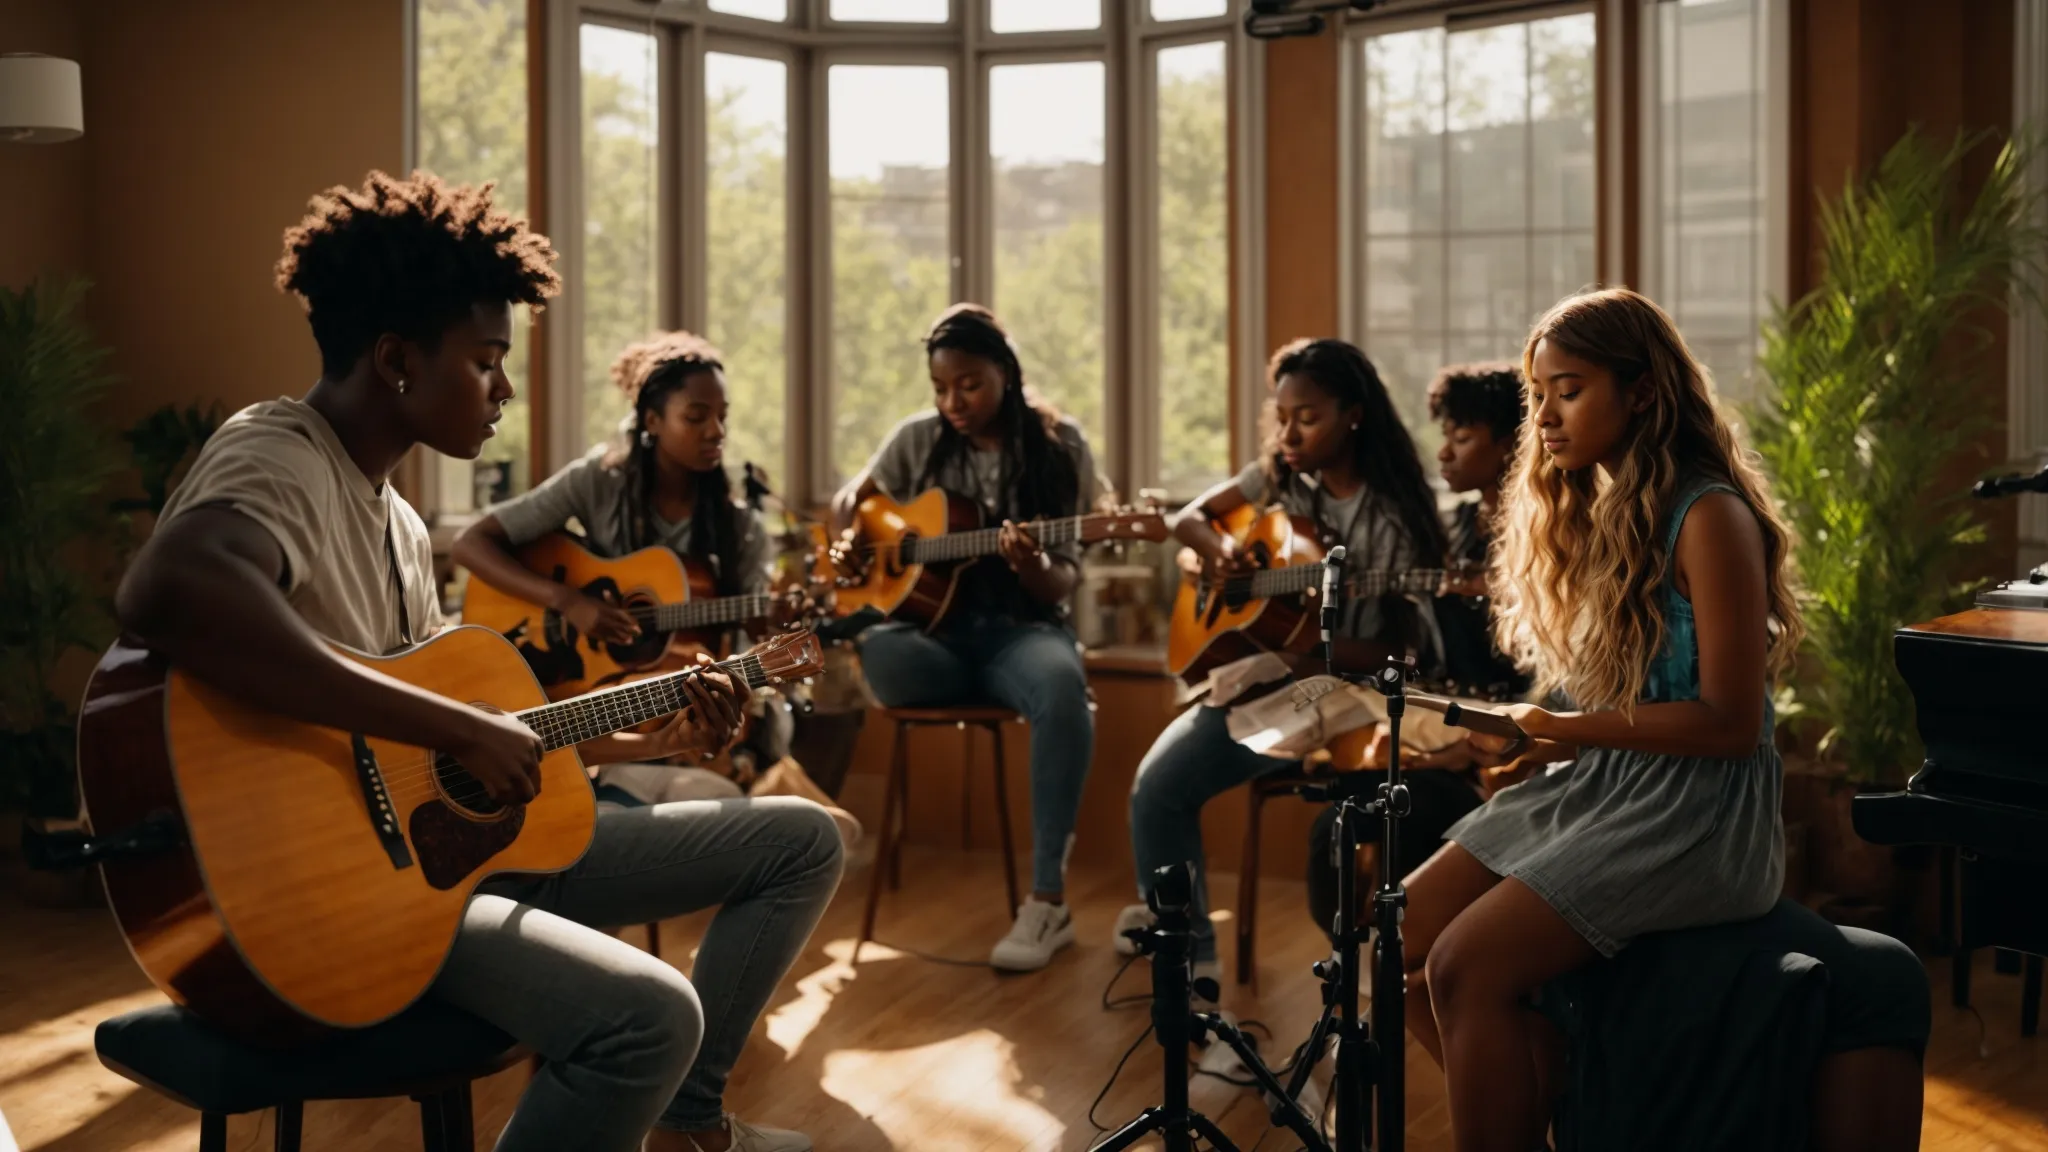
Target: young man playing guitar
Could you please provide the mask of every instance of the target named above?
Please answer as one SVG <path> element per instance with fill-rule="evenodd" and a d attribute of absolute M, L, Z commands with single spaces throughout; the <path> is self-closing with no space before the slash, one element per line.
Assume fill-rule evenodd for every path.
<path fill-rule="evenodd" d="M 1033 895 L 1022 904 L 1011 932 L 992 949 L 991 965 L 1010 971 L 1038 970 L 1074 938 L 1071 915 L 1063 900 L 1065 865 L 1094 748 L 1094 725 L 1082 663 L 1064 609 L 1079 577 L 1079 548 L 1043 545 L 1017 525 L 1036 517 L 1062 517 L 1090 511 L 1096 484 L 1092 457 L 1080 428 L 1027 390 L 1015 348 L 993 314 L 976 305 L 958 304 L 937 318 L 925 341 L 935 407 L 901 422 L 866 467 L 834 499 L 835 530 L 852 526 L 859 503 L 879 493 L 903 500 L 936 487 L 978 501 L 989 518 L 1002 523 L 999 555 L 970 564 L 935 635 L 903 622 L 869 630 L 861 646 L 862 667 L 874 696 L 890 707 L 938 706 L 990 698 L 1021 713 L 1032 726 L 1030 762 L 1034 846 Z M 887 567 L 892 557 L 868 556 L 857 538 L 842 555 L 861 566 Z"/>
<path fill-rule="evenodd" d="M 331 188 L 287 235 L 277 283 L 307 306 L 323 374 L 303 399 L 259 403 L 234 416 L 208 443 L 120 587 L 117 609 L 125 631 L 185 673 L 253 706 L 296 720 L 451 753 L 501 804 L 532 800 L 543 742 L 521 722 L 406 685 L 335 652 L 329 642 L 380 654 L 421 642 L 441 624 L 429 539 L 420 519 L 387 481 L 414 445 L 473 460 L 513 391 L 504 373 L 515 303 L 538 307 L 559 288 L 548 242 L 490 203 L 489 188 L 449 187 L 425 173 L 404 181 L 373 172 L 363 189 Z M 432 993 L 495 1024 L 546 1058 L 496 1147 L 671 1152 L 808 1150 L 808 1138 L 744 1126 L 721 1113 L 723 1083 L 756 1017 L 801 950 L 839 879 L 841 840 L 826 813 L 806 801 L 665 805 L 601 815 L 588 852 L 563 874 L 489 880 L 472 900 Z M 695 980 L 599 929 L 669 917 L 719 905 L 696 962 Z M 739 718 L 739 694 L 726 676 L 706 671 L 686 687 L 691 706 L 669 736 L 682 749 L 722 748 Z"/>

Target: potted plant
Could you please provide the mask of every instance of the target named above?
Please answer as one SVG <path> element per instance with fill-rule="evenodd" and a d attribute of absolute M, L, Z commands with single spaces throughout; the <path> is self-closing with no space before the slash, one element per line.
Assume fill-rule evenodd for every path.
<path fill-rule="evenodd" d="M 1986 533 L 1957 478 L 1960 462 L 1981 450 L 2001 373 L 1985 353 L 1994 340 L 1984 322 L 2028 295 L 2047 237 L 2032 221 L 2037 195 L 2023 178 L 2030 148 L 2003 144 L 1973 198 L 1961 192 L 1966 162 L 1990 141 L 1982 134 L 1960 134 L 1943 149 L 1910 130 L 1869 173 L 1819 209 L 1824 267 L 1814 290 L 1789 306 L 1777 305 L 1764 328 L 1761 366 L 1773 388 L 1750 414 L 1751 435 L 1797 539 L 1794 557 L 1808 632 L 1794 684 L 1803 720 L 1820 731 L 1813 759 L 1825 782 L 1806 817 L 1813 835 L 1807 853 L 1818 888 L 1891 903 L 1890 857 L 1853 836 L 1847 804 L 1858 788 L 1897 789 L 1921 761 L 1914 703 L 1893 659 L 1894 630 L 1965 606 L 1973 589 L 1964 566 Z"/>
<path fill-rule="evenodd" d="M 31 820 L 65 822 L 77 817 L 73 716 L 52 685 L 58 660 L 73 648 L 97 650 L 111 633 L 102 587 L 92 574 L 98 546 L 110 525 L 103 491 L 116 466 L 116 454 L 90 409 L 109 382 L 102 369 L 106 354 L 77 317 L 86 282 L 72 280 L 32 285 L 20 291 L 0 289 L 0 442 L 0 578 L 0 805 Z"/>

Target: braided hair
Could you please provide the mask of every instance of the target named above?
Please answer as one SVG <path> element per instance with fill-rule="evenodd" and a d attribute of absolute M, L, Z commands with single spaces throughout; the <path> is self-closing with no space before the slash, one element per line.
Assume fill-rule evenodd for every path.
<path fill-rule="evenodd" d="M 1276 387 L 1283 375 L 1304 375 L 1345 408 L 1360 408 L 1359 428 L 1350 436 L 1353 469 L 1375 498 L 1389 500 L 1420 556 L 1437 557 L 1447 555 L 1448 541 L 1413 440 L 1395 412 L 1389 393 L 1370 360 L 1354 344 L 1334 339 L 1298 339 L 1276 350 L 1269 364 L 1269 386 Z M 1274 491 L 1283 491 L 1293 475 L 1276 446 L 1271 447 L 1264 467 Z"/>
<path fill-rule="evenodd" d="M 662 414 L 669 399 L 697 373 L 723 371 L 721 353 L 705 339 L 688 332 L 675 330 L 626 347 L 611 366 L 612 381 L 634 401 L 630 422 L 622 427 L 622 442 L 615 444 L 604 463 L 625 471 L 621 512 L 630 552 L 656 543 L 652 524 L 659 471 L 655 458 L 659 446 L 646 430 L 649 416 Z M 690 540 L 686 555 L 707 565 L 714 572 L 719 596 L 741 592 L 738 511 L 727 471 L 720 467 L 694 474 Z"/>
<path fill-rule="evenodd" d="M 1075 460 L 1058 437 L 1059 412 L 1027 385 L 1012 340 L 991 311 L 977 304 L 959 302 L 940 315 L 925 337 L 926 356 L 948 349 L 983 358 L 1000 367 L 1006 382 L 995 422 L 1002 436 L 1000 482 L 1003 513 L 1020 521 L 1033 518 L 1071 515 L 1079 498 L 1081 482 Z M 939 437 L 929 452 L 918 481 L 919 491 L 933 487 L 949 465 L 964 458 L 970 440 L 945 421 L 941 421 Z"/>

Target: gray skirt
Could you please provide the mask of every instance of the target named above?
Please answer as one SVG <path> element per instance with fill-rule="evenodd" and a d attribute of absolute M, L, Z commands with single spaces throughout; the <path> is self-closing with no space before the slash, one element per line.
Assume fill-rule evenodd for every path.
<path fill-rule="evenodd" d="M 1515 877 L 1536 892 L 1604 956 L 1614 956 L 1632 939 L 1646 933 L 1752 919 L 1770 910 L 1784 887 L 1784 851 L 1781 810 L 1782 766 L 1775 748 L 1763 743 L 1748 757 L 1733 759 L 1679 757 L 1605 748 L 1584 748 L 1581 758 L 1504 790 L 1445 834 L 1496 874 Z"/>

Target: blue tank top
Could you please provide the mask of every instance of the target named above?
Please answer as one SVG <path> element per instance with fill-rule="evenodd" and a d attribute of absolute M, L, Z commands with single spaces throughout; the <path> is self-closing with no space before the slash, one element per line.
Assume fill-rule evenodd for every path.
<path fill-rule="evenodd" d="M 1645 682 L 1643 702 L 1672 702 L 1698 699 L 1700 693 L 1697 630 L 1692 604 L 1676 587 L 1675 549 L 1686 515 L 1697 500 L 1710 492 L 1723 491 L 1740 495 L 1740 491 L 1722 480 L 1699 480 L 1681 489 L 1668 520 L 1662 544 L 1667 557 L 1667 576 L 1658 595 L 1666 632 L 1663 648 L 1651 664 Z M 1774 709 L 1767 686 L 1765 697 L 1763 733 L 1767 738 L 1774 725 Z"/>

